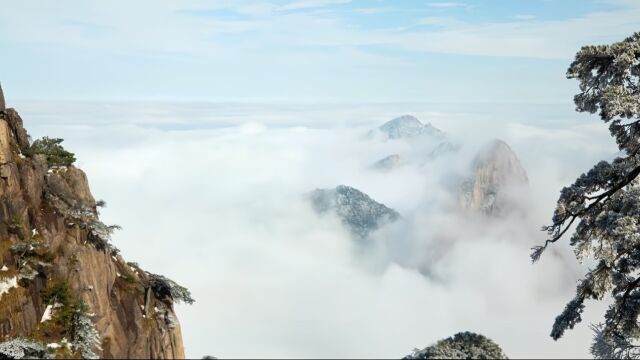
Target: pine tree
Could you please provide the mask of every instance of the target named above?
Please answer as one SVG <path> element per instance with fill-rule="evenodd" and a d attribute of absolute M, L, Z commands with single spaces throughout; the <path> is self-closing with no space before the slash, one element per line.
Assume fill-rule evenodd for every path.
<path fill-rule="evenodd" d="M 415 349 L 413 353 L 403 359 L 507 359 L 500 346 L 488 338 L 480 334 L 469 332 L 460 332 L 451 337 L 439 341 L 432 345 L 421 350 Z"/>
<path fill-rule="evenodd" d="M 584 46 L 577 54 L 567 73 L 567 77 L 580 81 L 580 92 L 573 98 L 578 112 L 599 113 L 600 118 L 606 123 L 622 154 L 612 162 L 602 161 L 585 174 L 581 175 L 572 185 L 562 189 L 550 226 L 543 227 L 550 237 L 544 244 L 533 249 L 532 258 L 535 263 L 548 245 L 558 241 L 577 223 L 570 240 L 579 261 L 592 256 L 598 263 L 578 284 L 575 296 L 556 319 L 550 335 L 556 340 L 582 320 L 581 316 L 587 299 L 601 300 L 608 295 L 614 300 L 605 315 L 604 324 L 594 326 L 595 338 L 591 350 L 596 358 L 620 357 L 625 358 L 639 358 L 640 327 L 637 320 L 640 310 L 640 188 L 638 178 L 640 171 L 640 32 L 622 41 L 610 45 Z"/>
<path fill-rule="evenodd" d="M 98 359 L 99 357 L 95 352 L 95 350 L 102 350 L 101 345 L 100 336 L 95 326 L 87 313 L 88 308 L 84 302 L 80 301 L 74 305 L 71 321 L 71 344 L 74 350 L 78 352 L 82 357 L 84 359 Z"/>
<path fill-rule="evenodd" d="M 45 136 L 45 137 L 35 140 L 27 152 L 27 155 L 43 154 L 46 155 L 49 166 L 70 166 L 76 161 L 75 154 L 72 153 L 66 150 L 61 144 L 64 140 L 59 138 L 50 138 Z"/>

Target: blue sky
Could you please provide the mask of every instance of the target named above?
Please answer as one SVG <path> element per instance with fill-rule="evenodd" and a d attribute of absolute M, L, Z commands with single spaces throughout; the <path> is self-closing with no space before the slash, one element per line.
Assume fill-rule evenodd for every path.
<path fill-rule="evenodd" d="M 632 0 L 397 1 L 369 0 L 205 1 L 201 0 L 105 1 L 72 0 L 63 2 L 35 1 L 10 2 L 0 16 L 0 79 L 9 99 L 136 100 L 219 101 L 223 100 L 328 101 L 523 102 L 548 101 L 570 101 L 576 86 L 563 75 L 573 55 L 581 45 L 617 41 L 640 29 L 640 2 Z"/>

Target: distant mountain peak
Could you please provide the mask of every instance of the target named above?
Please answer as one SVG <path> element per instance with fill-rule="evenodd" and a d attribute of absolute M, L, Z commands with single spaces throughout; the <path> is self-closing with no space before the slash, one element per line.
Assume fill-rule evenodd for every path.
<path fill-rule="evenodd" d="M 451 142 L 447 140 L 444 140 L 438 144 L 426 157 L 426 161 L 430 161 L 438 158 L 444 155 L 451 153 L 457 152 L 461 148 L 461 144 Z"/>
<path fill-rule="evenodd" d="M 377 161 L 373 164 L 373 168 L 377 170 L 388 171 L 398 167 L 401 165 L 401 156 L 398 154 L 391 154 Z"/>
<path fill-rule="evenodd" d="M 424 124 L 414 116 L 410 115 L 404 115 L 393 119 L 385 123 L 378 128 L 381 132 L 385 133 L 390 139 L 411 138 L 426 135 L 438 138 L 444 138 L 444 133 L 429 123 Z"/>
<path fill-rule="evenodd" d="M 349 186 L 344 185 L 340 185 L 333 189 L 317 189 L 312 192 L 310 196 L 313 207 L 320 215 L 334 210 L 344 225 L 348 227 L 353 235 L 361 239 L 365 238 L 372 232 L 376 230 L 386 223 L 392 222 L 398 219 L 400 216 L 396 211 L 374 200 L 369 196 L 359 190 Z"/>
<path fill-rule="evenodd" d="M 464 209 L 479 210 L 487 214 L 497 214 L 508 210 L 510 202 L 506 193 L 507 189 L 528 184 L 528 177 L 519 160 L 508 144 L 501 140 L 494 140 L 478 152 L 472 163 L 472 175 L 461 184 L 461 202 Z"/>

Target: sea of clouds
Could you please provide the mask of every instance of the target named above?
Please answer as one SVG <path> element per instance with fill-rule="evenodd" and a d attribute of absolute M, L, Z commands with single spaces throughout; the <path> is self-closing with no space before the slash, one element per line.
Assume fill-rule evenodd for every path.
<path fill-rule="evenodd" d="M 577 263 L 566 241 L 551 248 L 537 265 L 530 264 L 530 248 L 546 239 L 539 227 L 549 223 L 559 191 L 599 160 L 613 158 L 617 150 L 604 125 L 595 117 L 575 114 L 571 104 L 362 104 L 132 103 L 87 103 L 27 102 L 16 105 L 31 136 L 65 137 L 65 146 L 78 155 L 78 166 L 86 171 L 95 197 L 108 201 L 101 218 L 124 227 L 112 240 L 128 261 L 135 261 L 148 271 L 164 274 L 190 289 L 197 303 L 177 306 L 188 357 L 214 356 L 225 357 L 399 357 L 462 330 L 479 332 L 497 341 L 510 357 L 586 357 L 592 334 L 586 325 L 601 318 L 605 305 L 589 302 L 584 322 L 556 343 L 548 336 L 554 319 L 574 293 L 575 283 L 588 266 Z M 461 213 L 457 207 L 456 180 L 465 175 L 476 151 L 496 137 L 509 143 L 529 175 L 530 192 L 524 195 L 527 215 L 493 219 Z M 357 245 L 337 218 L 315 215 L 304 197 L 310 190 L 348 184 L 401 213 L 402 219 L 374 233 L 366 246 Z M 369 140 L 363 135 L 391 118 L 408 113 L 443 130 L 463 147 L 458 153 L 418 166 L 416 161 L 390 172 L 372 171 L 370 164 L 394 152 L 416 160 L 423 151 L 400 141 Z"/>

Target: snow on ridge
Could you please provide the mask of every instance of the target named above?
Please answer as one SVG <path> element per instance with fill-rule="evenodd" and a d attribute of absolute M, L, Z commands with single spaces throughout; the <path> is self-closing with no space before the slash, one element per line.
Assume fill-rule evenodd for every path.
<path fill-rule="evenodd" d="M 424 124 L 414 116 L 410 115 L 404 115 L 393 119 L 385 123 L 378 128 L 381 132 L 385 133 L 390 139 L 411 138 L 425 135 L 440 139 L 443 139 L 445 136 L 444 132 L 429 123 Z"/>

